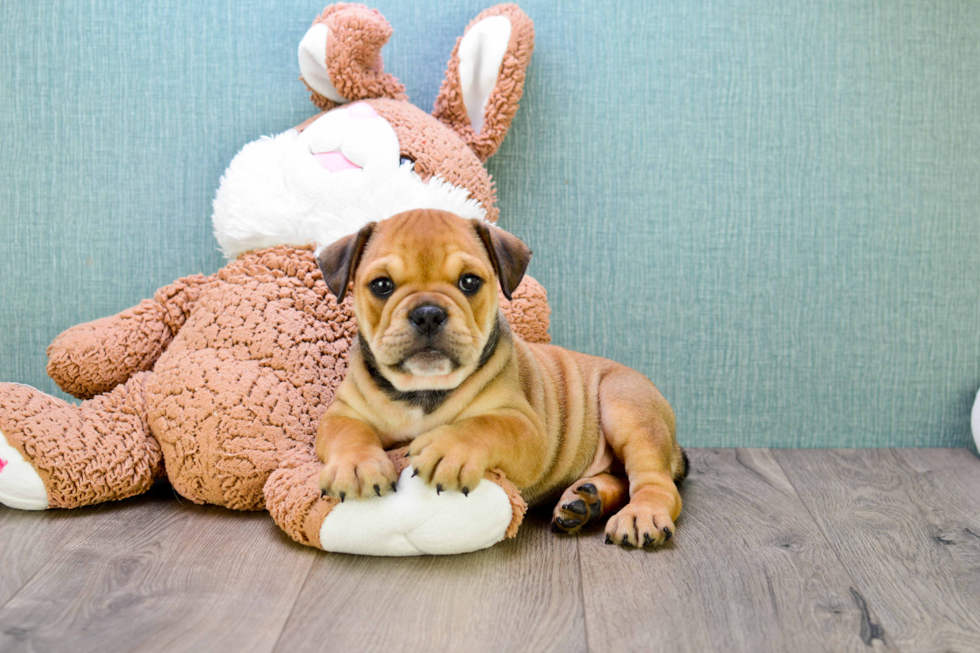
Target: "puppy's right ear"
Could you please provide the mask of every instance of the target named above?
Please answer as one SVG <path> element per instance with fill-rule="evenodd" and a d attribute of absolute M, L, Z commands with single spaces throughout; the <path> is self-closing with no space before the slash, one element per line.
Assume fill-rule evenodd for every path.
<path fill-rule="evenodd" d="M 471 221 L 488 254 L 495 272 L 499 280 L 502 293 L 509 302 L 512 298 L 512 294 L 523 278 L 532 255 L 532 250 L 522 241 L 516 237 L 498 228 L 489 225 L 482 220 L 476 219 Z"/>
<path fill-rule="evenodd" d="M 349 284 L 353 277 L 362 254 L 374 230 L 376 223 L 372 222 L 361 228 L 357 233 L 345 237 L 324 248 L 317 256 L 317 262 L 325 282 L 330 290 L 335 296 L 338 304 L 342 302 L 346 295 Z"/>

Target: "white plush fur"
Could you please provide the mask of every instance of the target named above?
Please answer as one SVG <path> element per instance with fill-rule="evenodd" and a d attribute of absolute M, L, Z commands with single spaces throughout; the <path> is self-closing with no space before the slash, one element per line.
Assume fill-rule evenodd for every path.
<path fill-rule="evenodd" d="M 474 131 L 479 134 L 483 126 L 485 106 L 497 83 L 500 66 L 506 53 L 513 27 L 507 17 L 499 15 L 486 18 L 469 29 L 462 39 L 458 50 L 460 82 L 464 105 Z"/>
<path fill-rule="evenodd" d="M 409 164 L 400 165 L 400 149 L 396 134 L 388 122 L 381 117 L 357 118 L 346 115 L 352 104 L 332 110 L 307 127 L 301 134 L 293 129 L 274 137 L 264 137 L 245 146 L 232 161 L 223 177 L 213 205 L 213 223 L 216 237 L 226 257 L 231 259 L 246 251 L 283 244 L 324 246 L 355 232 L 369 222 L 381 220 L 403 211 L 418 208 L 432 208 L 450 211 L 465 218 L 485 219 L 485 210 L 464 188 L 453 186 L 437 176 L 424 183 Z M 312 154 L 338 151 L 362 169 L 329 172 L 319 165 Z"/>
<path fill-rule="evenodd" d="M 325 551 L 381 556 L 437 555 L 470 552 L 488 547 L 502 540 L 513 515 L 509 499 L 501 487 L 484 479 L 467 497 L 459 492 L 444 492 L 440 494 L 412 475 L 410 466 L 403 471 L 398 482 L 398 491 L 384 496 L 360 500 L 349 500 L 336 506 L 328 515 L 320 529 L 321 546 Z"/>
<path fill-rule="evenodd" d="M 9 444 L 2 432 L 0 432 L 0 459 L 6 463 L 0 471 L 0 504 L 12 508 L 23 510 L 44 510 L 48 508 L 48 500 L 47 493 L 42 480 L 35 470 L 28 464 L 17 450 Z"/>

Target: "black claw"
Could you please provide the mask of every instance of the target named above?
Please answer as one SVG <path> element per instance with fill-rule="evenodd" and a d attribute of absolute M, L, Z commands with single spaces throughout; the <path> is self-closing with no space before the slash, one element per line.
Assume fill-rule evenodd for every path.
<path fill-rule="evenodd" d="M 597 495 L 598 493 L 596 486 L 592 483 L 585 483 L 579 487 L 577 491 L 585 492 L 586 494 L 593 495 Z"/>
<path fill-rule="evenodd" d="M 439 493 L 440 495 L 443 488 L 441 484 L 437 484 L 436 488 L 437 492 L 437 496 Z"/>
<path fill-rule="evenodd" d="M 328 493 L 327 490 L 323 489 L 321 489 L 320 493 L 320 497 L 322 498 L 326 497 Z"/>
<path fill-rule="evenodd" d="M 615 543 L 614 542 L 611 535 L 607 533 L 606 536 L 605 540 L 605 544 L 606 544 L 610 545 Z"/>
<path fill-rule="evenodd" d="M 404 455 L 404 458 L 410 458 L 411 455 L 410 452 L 406 452 Z"/>
<path fill-rule="evenodd" d="M 391 488 L 392 492 L 397 492 L 397 486 L 395 482 L 392 482 L 391 484 Z"/>
<path fill-rule="evenodd" d="M 413 472 L 412 477 L 416 477 L 417 476 L 419 472 L 417 468 L 412 470 L 414 471 Z"/>
<path fill-rule="evenodd" d="M 664 534 L 664 540 L 665 542 L 671 539 L 671 538 L 673 534 L 671 530 L 667 527 L 666 526 L 663 530 Z"/>
<path fill-rule="evenodd" d="M 466 496 L 468 497 L 469 492 L 469 488 L 467 487 L 463 487 L 462 489 L 462 493 Z"/>
<path fill-rule="evenodd" d="M 375 484 L 373 487 L 374 490 L 377 496 L 381 496 L 379 484 Z"/>
<path fill-rule="evenodd" d="M 341 503 L 342 502 L 344 502 L 346 495 L 346 493 L 341 491 L 339 495 Z"/>
<path fill-rule="evenodd" d="M 629 546 L 628 535 L 623 535 L 621 541 L 621 545 L 624 546 Z"/>
<path fill-rule="evenodd" d="M 562 506 L 562 509 L 578 515 L 584 516 L 588 514 L 589 510 L 585 502 L 581 498 L 566 504 Z"/>
<path fill-rule="evenodd" d="M 558 525 L 566 529 L 578 527 L 582 524 L 582 520 L 572 519 L 567 520 L 558 516 L 555 520 Z"/>
<path fill-rule="evenodd" d="M 644 533 L 643 540 L 643 546 L 646 547 L 653 545 L 653 541 L 649 533 Z"/>
<path fill-rule="evenodd" d="M 561 533 L 563 532 L 556 522 L 557 521 L 552 521 L 550 525 L 551 529 L 552 532 L 557 533 Z"/>

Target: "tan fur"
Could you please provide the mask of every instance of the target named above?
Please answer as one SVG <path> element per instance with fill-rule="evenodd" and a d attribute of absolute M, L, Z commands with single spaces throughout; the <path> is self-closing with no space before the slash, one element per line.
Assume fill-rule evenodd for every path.
<path fill-rule="evenodd" d="M 323 493 L 334 496 L 361 497 L 389 492 L 397 474 L 383 450 L 408 443 L 410 463 L 423 480 L 445 491 L 470 491 L 490 469 L 501 469 L 532 505 L 554 496 L 588 472 L 593 475 L 609 472 L 592 466 L 604 439 L 628 476 L 630 502 L 607 524 L 607 534 L 615 542 L 636 547 L 669 539 L 682 504 L 674 480 L 685 473 L 682 453 L 674 438 L 674 415 L 668 403 L 645 376 L 616 362 L 551 346 L 527 343 L 513 335 L 499 312 L 495 283 L 498 276 L 493 255 L 480 238 L 478 224 L 441 211 L 421 210 L 401 214 L 372 227 L 362 251 L 341 253 L 357 243 L 355 235 L 321 256 L 321 267 L 334 259 L 352 261 L 354 304 L 362 342 L 352 350 L 348 374 L 317 429 L 316 452 L 326 466 L 319 482 Z M 421 304 L 440 306 L 448 315 L 438 335 L 425 339 L 407 318 Z M 456 359 L 455 367 L 444 375 L 420 376 L 406 372 L 406 362 L 423 349 L 429 357 Z M 434 390 L 447 393 L 429 412 L 399 394 Z M 457 283 L 463 274 L 475 274 L 485 281 L 473 296 L 462 292 Z M 381 299 L 371 291 L 372 280 L 390 277 L 396 289 Z M 480 366 L 479 361 L 496 327 L 500 342 Z M 513 236 L 495 231 L 504 248 L 524 247 Z"/>

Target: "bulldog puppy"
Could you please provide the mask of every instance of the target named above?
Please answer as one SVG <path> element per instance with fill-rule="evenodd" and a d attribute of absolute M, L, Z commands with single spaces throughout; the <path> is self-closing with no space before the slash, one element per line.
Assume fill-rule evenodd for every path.
<path fill-rule="evenodd" d="M 682 503 L 676 484 L 687 474 L 687 458 L 675 440 L 675 419 L 669 404 L 645 376 L 615 362 L 547 345 L 528 344 L 513 335 L 498 306 L 497 281 L 507 299 L 521 282 L 532 251 L 517 238 L 480 220 L 466 220 L 444 211 L 416 210 L 374 223 L 324 249 L 317 258 L 327 285 L 341 302 L 352 281 L 360 340 L 351 353 L 347 375 L 317 429 L 316 452 L 325 465 L 320 480 L 321 493 L 345 500 L 396 491 L 396 471 L 384 450 L 406 444 L 414 473 L 440 491 L 470 492 L 491 468 L 503 470 L 531 506 L 564 491 L 554 511 L 553 529 L 570 533 L 615 512 L 605 527 L 607 542 L 636 547 L 660 544 L 671 538 Z"/>

